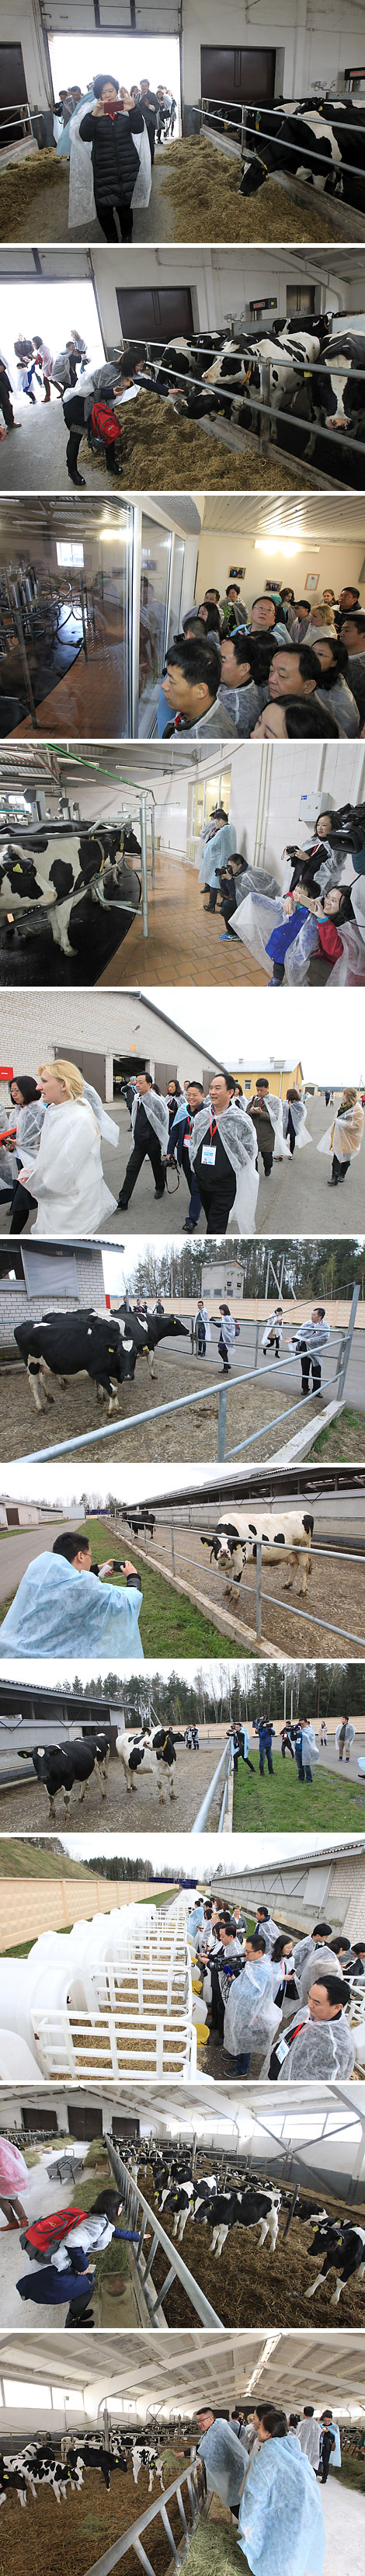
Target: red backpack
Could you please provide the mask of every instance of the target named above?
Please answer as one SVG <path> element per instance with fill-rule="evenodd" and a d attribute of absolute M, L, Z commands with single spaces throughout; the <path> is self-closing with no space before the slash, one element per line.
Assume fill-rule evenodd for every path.
<path fill-rule="evenodd" d="M 74 2204 L 64 2209 L 50 2213 L 43 2219 L 34 2222 L 19 2236 L 22 2249 L 27 2251 L 31 2259 L 37 2259 L 46 2263 L 52 2260 L 52 2255 L 72 2229 L 84 2221 L 87 2215 L 86 2211 L 76 2208 Z"/>
<path fill-rule="evenodd" d="M 115 441 L 116 437 L 120 437 L 120 424 L 115 413 L 104 402 L 95 402 L 92 411 L 92 426 L 93 432 L 101 441 L 106 446 Z"/>

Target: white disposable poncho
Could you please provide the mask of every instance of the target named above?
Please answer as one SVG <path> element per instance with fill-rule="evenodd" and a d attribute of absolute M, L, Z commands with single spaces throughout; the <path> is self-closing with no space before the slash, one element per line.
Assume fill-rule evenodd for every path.
<path fill-rule="evenodd" d="M 19 1159 L 37 1152 L 40 1135 L 46 1113 L 46 1102 L 40 1097 L 18 1108 L 12 1106 L 11 1113 L 11 1124 L 16 1125 L 16 1153 Z"/>
<path fill-rule="evenodd" d="M 108 1114 L 99 1094 L 93 1086 L 84 1081 L 84 1097 L 89 1103 L 94 1113 L 100 1133 L 115 1148 L 119 1143 L 119 1130 L 117 1122 Z"/>
<path fill-rule="evenodd" d="M 261 2444 L 249 2467 L 239 2515 L 237 2539 L 253 2576 L 307 2576 L 322 2576 L 326 2550 L 326 2537 L 321 2497 L 313 2469 L 307 2459 L 300 2456 L 296 2434 L 290 2431 L 283 2439 L 270 2439 Z"/>
<path fill-rule="evenodd" d="M 354 1724 L 351 1720 L 347 1720 L 346 1725 L 346 1731 L 344 1740 L 346 1748 L 350 1748 L 357 1732 Z M 336 1746 L 339 1746 L 342 1729 L 341 1724 L 336 1728 L 335 1740 Z"/>
<path fill-rule="evenodd" d="M 280 2037 L 279 2047 L 283 2052 L 277 2079 L 281 2083 L 335 2081 L 339 2078 L 352 2076 L 355 2059 L 355 2050 L 353 2034 L 343 2011 L 335 2019 L 316 2023 L 311 2020 L 308 2006 L 300 2005 L 292 2023 L 286 2027 L 285 2040 Z M 304 2025 L 291 2046 L 286 2048 L 291 2032 L 299 2018 Z M 270 2050 L 261 2071 L 262 2078 L 269 2072 Z M 311 1982 L 315 1982 L 314 1971 Z"/>
<path fill-rule="evenodd" d="M 249 2051 L 260 2053 L 272 2046 L 276 2029 L 280 2020 L 280 2013 L 274 2002 L 271 1960 L 266 1956 L 262 1962 L 254 1961 L 247 1962 L 240 1976 L 231 1984 L 224 2019 L 224 2049 L 233 2057 Z"/>
<path fill-rule="evenodd" d="M 48 1107 L 36 1159 L 26 1154 L 25 1177 L 29 1174 L 31 1187 L 34 1176 L 34 1193 L 38 1202 L 37 1219 L 31 1233 L 41 1236 L 71 1235 L 75 1230 L 88 1236 L 98 1230 L 101 1224 L 115 1209 L 117 1203 L 105 1183 L 101 1164 L 99 1132 L 92 1109 L 84 1097 Z"/>
<path fill-rule="evenodd" d="M 188 1916 L 187 1930 L 189 1939 L 194 1940 L 197 1930 L 203 1925 L 204 1917 L 204 1907 L 203 1900 L 197 1900 L 190 1910 Z"/>
<path fill-rule="evenodd" d="M 273 930 L 286 920 L 286 916 L 282 900 L 278 893 L 274 897 L 254 891 L 246 891 L 244 898 L 231 917 L 230 927 L 269 976 L 271 961 L 267 955 L 267 942 Z"/>
<path fill-rule="evenodd" d="M 92 102 L 90 97 L 83 101 L 69 123 L 70 159 L 68 227 L 74 230 L 96 221 L 96 213 L 92 161 L 92 143 L 82 140 L 79 129 L 85 113 L 85 104 L 91 108 Z M 142 133 L 135 132 L 132 139 L 138 154 L 139 167 L 131 199 L 132 209 L 141 205 L 148 205 L 151 191 L 152 172 L 150 147 L 147 129 L 144 123 Z"/>
<path fill-rule="evenodd" d="M 256 1133 L 252 1120 L 241 1106 L 235 1105 L 225 1109 L 217 1121 L 218 1130 L 227 1156 L 236 1176 L 236 1193 L 229 1219 L 229 1229 L 234 1221 L 240 1235 L 255 1234 L 255 1213 L 259 1182 L 259 1177 L 256 1168 L 256 1154 L 257 1148 Z M 189 1141 L 189 1157 L 194 1168 L 197 1153 L 205 1138 L 209 1136 L 211 1112 L 209 1099 L 195 1119 L 192 1135 Z"/>
<path fill-rule="evenodd" d="M 307 1722 L 302 1729 L 302 1761 L 304 1766 L 315 1764 L 319 1761 L 319 1753 L 316 1742 L 315 1731 L 311 1723 Z"/>
<path fill-rule="evenodd" d="M 257 1921 L 256 1928 L 265 1942 L 265 1946 L 270 1955 L 273 1946 L 278 1936 L 278 1924 L 269 1916 L 263 1921 Z"/>
<path fill-rule="evenodd" d="M 234 826 L 227 823 L 217 832 L 212 832 L 210 838 L 205 839 L 199 873 L 199 885 L 217 886 L 219 882 L 219 872 L 236 853 L 237 845 L 237 838 Z"/>
<path fill-rule="evenodd" d="M 330 1949 L 324 1940 L 322 1944 L 311 1944 L 310 1954 L 300 1971 L 296 1968 L 296 1975 L 300 2001 L 307 2003 L 311 1986 L 325 1973 L 342 1976 L 342 1972 L 335 1953 Z M 305 1751 L 302 1756 L 304 1763 L 307 1758 L 312 1762 L 313 1758 L 313 1752 L 307 1757 Z"/>
<path fill-rule="evenodd" d="M 335 2436 L 335 2446 L 331 2453 L 330 2464 L 332 2468 L 341 2467 L 341 2446 L 340 2429 L 336 2420 L 332 2419 L 329 2428 L 330 2432 Z"/>
<path fill-rule="evenodd" d="M 211 1340 L 211 1326 L 207 1310 L 204 1305 L 203 1308 L 199 1310 L 197 1308 L 194 1320 L 194 1334 L 197 1335 L 198 1325 L 200 1319 L 204 1324 L 206 1341 Z"/>
<path fill-rule="evenodd" d="M 315 2416 L 309 2417 L 305 2416 L 300 2421 L 297 2427 L 297 2437 L 302 2453 L 310 2463 L 315 2472 L 319 2464 L 320 2452 L 320 2426 L 318 2420 Z"/>
<path fill-rule="evenodd" d="M 327 1130 L 317 1146 L 317 1151 L 321 1153 L 334 1153 L 339 1161 L 347 1160 L 354 1157 L 361 1150 L 364 1126 L 364 1112 L 359 1099 L 352 1107 L 346 1107 L 337 1113 L 332 1127 Z"/>
<path fill-rule="evenodd" d="M 225 1344 L 227 1349 L 233 1348 L 236 1338 L 236 1328 L 234 1319 L 230 1314 L 219 1317 L 220 1333 L 220 1338 Z M 218 1317 L 213 1320 L 218 1323 Z"/>
<path fill-rule="evenodd" d="M 218 2494 L 225 2505 L 237 2508 L 242 2492 L 245 2470 L 245 2455 L 237 2436 L 225 2419 L 218 2417 L 202 2438 L 198 2445 L 198 2454 L 204 2461 L 208 2491 Z"/>
<path fill-rule="evenodd" d="M 45 1549 L 30 1565 L 22 1577 L 15 1598 L 0 1629 L 0 1651 L 4 1659 L 57 1657 L 120 1658 L 144 1658 L 138 1627 L 143 1595 L 137 1588 L 124 1589 L 106 1581 L 100 1584 L 91 1572 L 79 1573 L 64 1557 Z"/>
<path fill-rule="evenodd" d="M 169 1138 L 169 1113 L 167 1103 L 152 1087 L 143 1096 L 143 1108 L 160 1146 L 162 1154 L 166 1155 Z M 140 1095 L 136 1093 L 133 1100 L 131 1111 L 131 1123 L 134 1136 L 138 1109 L 140 1105 Z"/>
<path fill-rule="evenodd" d="M 283 1105 L 283 1131 L 286 1139 L 289 1128 L 289 1111 L 293 1123 L 296 1139 L 296 1146 L 300 1149 L 313 1142 L 307 1125 L 306 1114 L 306 1103 L 302 1100 L 297 1101 L 285 1101 Z"/>
<path fill-rule="evenodd" d="M 265 1353 L 271 1339 L 277 1339 L 281 1347 L 283 1328 L 283 1317 L 278 1317 L 275 1309 L 266 1320 L 261 1342 L 261 1346 Z"/>
<path fill-rule="evenodd" d="M 365 984 L 365 922 L 356 926 L 355 922 L 339 922 L 339 934 L 342 945 L 342 954 L 336 961 L 328 978 L 328 983 L 337 986 Z M 355 902 L 353 908 L 355 914 L 356 908 Z"/>
<path fill-rule="evenodd" d="M 68 2271 L 70 2256 L 74 2249 L 83 2250 L 88 2256 L 91 2251 L 98 2252 L 105 2251 L 112 2240 L 114 2233 L 114 2227 L 103 2213 L 88 2216 L 76 2227 L 71 2229 L 59 2247 L 52 2252 L 52 2263 L 57 2272 Z"/>

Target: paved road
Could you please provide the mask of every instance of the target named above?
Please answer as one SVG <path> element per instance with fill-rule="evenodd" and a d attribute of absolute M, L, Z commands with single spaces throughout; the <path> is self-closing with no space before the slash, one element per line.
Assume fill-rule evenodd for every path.
<path fill-rule="evenodd" d="M 21 1577 L 35 1557 L 47 1550 L 52 1549 L 55 1538 L 63 1532 L 65 1524 L 61 1519 L 59 1523 L 53 1519 L 51 1524 L 44 1522 L 42 1526 L 20 1531 L 13 1531 L 3 1535 L 0 1540 L 0 1602 L 7 1600 L 18 1586 Z M 76 1515 L 70 1514 L 67 1524 L 69 1528 L 77 1527 Z"/>
<path fill-rule="evenodd" d="M 289 1325 L 285 1329 L 280 1357 L 280 1363 L 286 1357 L 285 1369 L 276 1365 L 272 1350 L 265 1356 L 262 1349 L 263 1320 L 259 1320 L 256 1368 L 262 1373 L 262 1395 L 266 1376 L 269 1386 L 273 1386 L 275 1378 L 279 1392 L 281 1386 L 284 1394 L 289 1390 L 299 1398 L 301 1390 L 301 1367 L 299 1361 L 286 1356 Z M 354 1334 L 346 1382 L 346 1399 L 365 1412 L 365 1338 L 360 1330 Z M 254 1368 L 256 1352 L 256 1326 L 254 1321 L 241 1322 L 239 1338 L 230 1354 L 231 1373 L 237 1377 Z M 196 1383 L 199 1390 L 209 1375 L 217 1384 L 223 1371 L 218 1349 L 219 1332 L 216 1318 L 204 1359 L 196 1357 Z M 326 1379 L 332 1377 L 338 1361 L 342 1334 L 337 1327 L 333 1332 L 322 1361 L 322 1393 L 325 1389 Z M 191 1365 L 191 1344 L 190 1339 L 178 1345 L 179 1366 Z M 181 1311 L 182 1320 L 190 1327 L 190 1318 L 184 1310 L 183 1300 L 177 1301 L 175 1312 Z M 176 1359 L 177 1345 L 167 1337 L 164 1347 L 166 1353 L 172 1352 Z M 210 1318 L 213 1311 L 211 1297 L 206 1297 L 207 1308 Z M 235 1314 L 235 1298 L 230 1299 L 231 1312 Z M 301 1322 L 303 1314 L 303 1305 L 297 1311 Z M 331 1386 L 331 1398 L 335 1391 Z"/>
<path fill-rule="evenodd" d="M 274 1165 L 270 1178 L 265 1180 L 260 1162 L 260 1182 L 256 1212 L 256 1232 L 260 1235 L 289 1234 L 347 1235 L 361 1230 L 362 1186 L 364 1144 L 361 1155 L 355 1158 L 344 1185 L 328 1193 L 331 1165 L 329 1157 L 317 1154 L 316 1147 L 330 1125 L 331 1113 L 322 1099 L 312 1099 L 308 1105 L 307 1120 L 313 1145 Z M 151 1168 L 146 1160 L 127 1211 L 117 1210 L 104 1231 L 127 1238 L 136 1230 L 151 1233 L 175 1234 L 181 1231 L 188 1211 L 188 1192 L 183 1174 L 177 1191 L 172 1174 L 162 1200 L 156 1200 Z M 112 1147 L 103 1147 L 103 1165 L 108 1183 L 115 1195 L 121 1186 L 131 1148 L 129 1120 L 126 1110 L 115 1104 L 113 1114 L 120 1126 L 121 1150 L 118 1157 Z"/>

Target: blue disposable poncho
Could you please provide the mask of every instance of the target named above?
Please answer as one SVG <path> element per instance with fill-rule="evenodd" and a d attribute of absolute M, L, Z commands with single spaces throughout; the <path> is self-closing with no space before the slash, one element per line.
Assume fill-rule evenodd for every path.
<path fill-rule="evenodd" d="M 217 2417 L 213 2424 L 203 2436 L 198 2446 L 198 2454 L 204 2461 L 208 2491 L 218 2494 L 225 2505 L 237 2507 L 241 2496 L 245 2469 L 245 2454 L 236 2434 L 224 2418 Z"/>
<path fill-rule="evenodd" d="M 247 1962 L 238 1978 L 234 1980 L 230 1989 L 224 2017 L 224 2049 L 233 2057 L 249 2051 L 260 2052 L 272 2046 L 275 2034 L 280 2018 L 280 2013 L 274 2002 L 271 1962 L 267 1954 L 261 1960 Z"/>
<path fill-rule="evenodd" d="M 219 882 L 219 872 L 236 853 L 237 843 L 235 827 L 225 824 L 218 832 L 212 832 L 211 838 L 205 841 L 199 874 L 199 884 L 205 886 L 216 886 Z"/>
<path fill-rule="evenodd" d="M 189 1911 L 187 1928 L 188 1932 L 188 1937 L 194 1939 L 197 1931 L 202 1925 L 204 1921 L 204 1902 L 197 1899 Z"/>
<path fill-rule="evenodd" d="M 21 1579 L 14 1601 L 3 1622 L 0 1632 L 0 1654 L 3 1659 L 55 1657 L 86 1658 L 144 1658 L 138 1625 L 143 1596 L 137 1586 L 124 1589 L 107 1581 L 99 1583 L 90 1572 L 80 1573 L 62 1556 L 46 1550 L 31 1563 Z"/>
<path fill-rule="evenodd" d="M 306 2457 L 301 2454 L 296 2435 L 291 2432 L 281 2439 L 269 2439 L 262 2444 L 249 2468 L 240 2510 L 237 2538 L 253 2576 L 307 2576 L 322 2576 L 326 2549 L 326 2536 L 321 2498 L 314 2471 Z"/>

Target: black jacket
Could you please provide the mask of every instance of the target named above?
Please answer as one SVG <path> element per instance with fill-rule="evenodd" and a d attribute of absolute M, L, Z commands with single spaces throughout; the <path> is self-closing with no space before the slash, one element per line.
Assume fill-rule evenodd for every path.
<path fill-rule="evenodd" d="M 139 167 L 139 158 L 133 139 L 133 133 L 142 134 L 144 125 L 143 109 L 137 104 L 133 109 L 126 112 L 118 111 L 114 117 L 104 116 L 95 120 L 92 111 L 87 111 L 81 121 L 79 130 L 81 139 L 92 144 L 92 158 L 95 199 L 97 203 L 114 205 L 123 202 L 130 205 Z"/>

